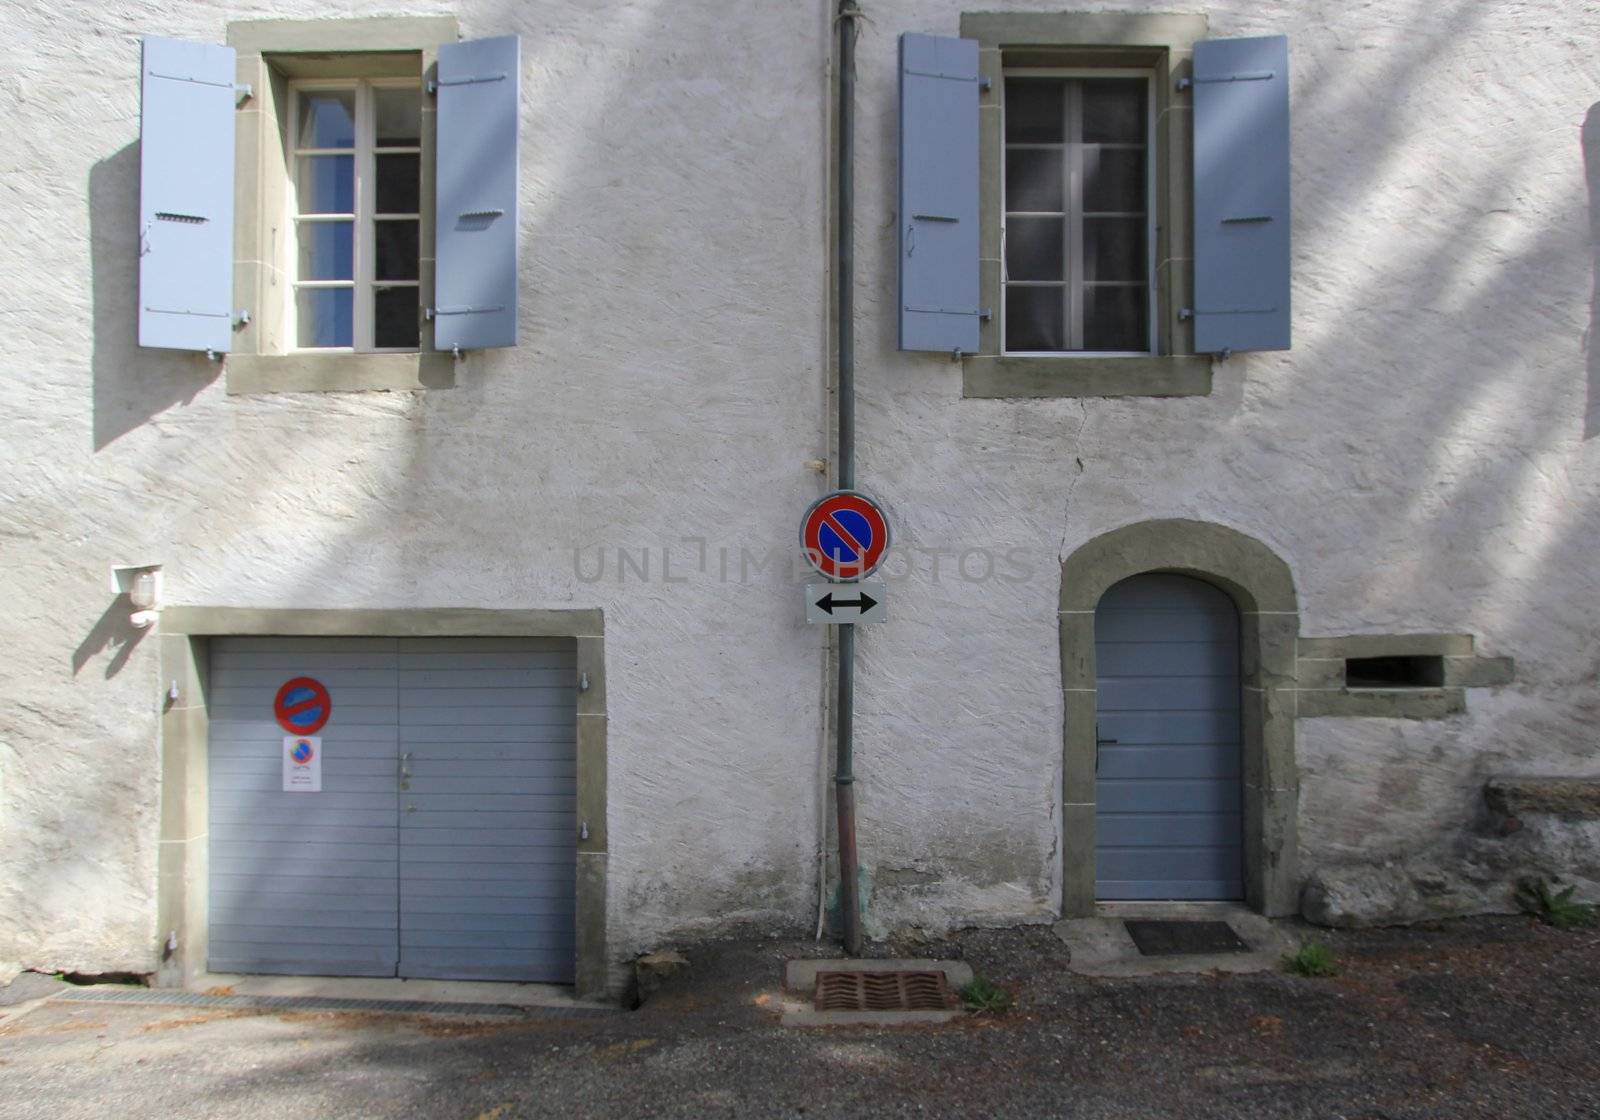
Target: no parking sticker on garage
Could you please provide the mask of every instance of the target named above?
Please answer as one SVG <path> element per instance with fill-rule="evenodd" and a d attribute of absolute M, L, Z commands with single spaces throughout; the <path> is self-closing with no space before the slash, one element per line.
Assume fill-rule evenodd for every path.
<path fill-rule="evenodd" d="M 326 724 L 331 714 L 331 698 L 327 688 L 318 680 L 308 677 L 296 677 L 285 682 L 277 692 L 273 705 L 274 717 L 281 728 L 292 735 L 313 735 Z"/>
<path fill-rule="evenodd" d="M 884 512 L 872 499 L 856 491 L 840 490 L 824 496 L 808 509 L 801 523 L 801 544 L 808 561 L 825 577 L 838 581 L 856 581 L 870 575 L 882 561 L 889 545 L 889 524 Z"/>

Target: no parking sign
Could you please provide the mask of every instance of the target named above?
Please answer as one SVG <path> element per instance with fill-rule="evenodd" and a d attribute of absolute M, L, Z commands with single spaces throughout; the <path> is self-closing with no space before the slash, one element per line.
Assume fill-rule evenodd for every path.
<path fill-rule="evenodd" d="M 807 559 L 820 574 L 834 581 L 856 581 L 870 575 L 883 560 L 890 543 L 889 523 L 881 507 L 872 499 L 857 491 L 839 490 L 826 495 L 813 504 L 801 520 L 801 544 Z"/>
<path fill-rule="evenodd" d="M 274 716 L 280 727 L 294 735 L 310 735 L 320 730 L 331 716 L 331 698 L 325 685 L 311 677 L 296 677 L 284 683 L 276 694 L 273 706 Z"/>

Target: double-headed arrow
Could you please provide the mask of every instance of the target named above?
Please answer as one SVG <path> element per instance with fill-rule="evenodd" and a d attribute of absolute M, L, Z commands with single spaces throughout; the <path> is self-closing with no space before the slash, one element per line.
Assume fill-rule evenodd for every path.
<path fill-rule="evenodd" d="M 831 592 L 817 600 L 817 607 L 831 616 L 835 607 L 857 607 L 859 613 L 866 613 L 879 602 L 863 592 L 858 599 L 835 599 Z"/>

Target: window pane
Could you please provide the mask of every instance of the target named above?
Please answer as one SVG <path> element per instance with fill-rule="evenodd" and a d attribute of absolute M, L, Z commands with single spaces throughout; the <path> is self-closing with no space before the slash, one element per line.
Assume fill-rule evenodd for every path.
<path fill-rule="evenodd" d="M 413 154 L 376 156 L 376 213 L 416 213 L 420 211 L 419 173 L 421 156 Z"/>
<path fill-rule="evenodd" d="M 1144 143 L 1146 127 L 1145 95 L 1148 84 L 1142 79 L 1086 79 L 1081 82 L 1083 114 L 1083 141 L 1089 143 Z"/>
<path fill-rule="evenodd" d="M 415 287 L 379 288 L 374 292 L 374 345 L 380 348 L 397 347 L 414 348 L 419 345 L 419 289 Z"/>
<path fill-rule="evenodd" d="M 350 347 L 353 343 L 352 320 L 353 288 L 336 288 L 332 289 L 302 289 L 297 292 L 297 345 L 302 348 L 337 347 Z"/>
<path fill-rule="evenodd" d="M 374 93 L 375 128 L 376 146 L 381 147 L 416 146 L 420 144 L 420 90 L 414 89 L 375 88 Z"/>
<path fill-rule="evenodd" d="M 1008 218 L 1005 233 L 1007 276 L 1013 280 L 1060 280 L 1064 279 L 1063 246 L 1064 219 L 1044 217 Z"/>
<path fill-rule="evenodd" d="M 1090 287 L 1084 291 L 1084 348 L 1090 350 L 1148 351 L 1149 341 L 1145 318 L 1148 305 L 1148 295 L 1145 287 Z"/>
<path fill-rule="evenodd" d="M 1063 93 L 1064 81 L 1059 79 L 1009 78 L 1005 82 L 1005 138 L 1008 143 L 1058 143 L 1063 141 L 1064 107 Z"/>
<path fill-rule="evenodd" d="M 1145 207 L 1144 150 L 1086 147 L 1082 149 L 1085 182 L 1084 207 L 1085 211 L 1115 211 L 1143 213 Z"/>
<path fill-rule="evenodd" d="M 1085 217 L 1083 224 L 1084 249 L 1085 253 L 1084 278 L 1090 281 L 1143 281 L 1145 277 L 1145 223 L 1143 218 L 1121 218 Z"/>
<path fill-rule="evenodd" d="M 353 278 L 353 221 L 337 221 L 333 222 L 297 222 L 298 257 L 299 265 L 297 276 L 299 280 L 345 280 Z"/>
<path fill-rule="evenodd" d="M 1008 211 L 1052 211 L 1059 212 L 1063 210 L 1063 187 L 1062 156 L 1059 150 L 1044 150 L 1025 149 L 1006 151 L 1006 207 Z"/>
<path fill-rule="evenodd" d="M 299 103 L 299 134 L 297 146 L 301 148 L 353 148 L 355 135 L 354 122 L 355 91 L 301 92 Z"/>
<path fill-rule="evenodd" d="M 299 214 L 354 213 L 354 156 L 301 156 L 297 186 Z"/>
<path fill-rule="evenodd" d="M 1065 348 L 1064 316 L 1064 286 L 1020 287 L 1008 286 L 1006 291 L 1005 322 L 1005 348 L 1010 351 L 1058 351 Z"/>
<path fill-rule="evenodd" d="M 378 221 L 373 223 L 375 232 L 374 277 L 380 280 L 415 280 L 419 276 L 418 222 L 414 220 Z"/>

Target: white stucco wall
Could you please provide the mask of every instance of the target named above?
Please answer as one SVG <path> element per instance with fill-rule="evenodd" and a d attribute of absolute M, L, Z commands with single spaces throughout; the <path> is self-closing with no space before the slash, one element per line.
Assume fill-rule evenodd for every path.
<path fill-rule="evenodd" d="M 491 2 L 405 8 L 404 15 L 453 11 L 467 37 L 518 32 L 524 48 L 522 345 L 468 357 L 452 391 L 230 397 L 202 359 L 134 347 L 139 35 L 148 32 L 219 42 L 229 19 L 375 14 L 294 0 L 258 7 L 169 2 L 145 11 L 67 0 L 49 11 L 13 2 L 0 56 L 5 235 L 0 250 L 7 495 L 0 505 L 7 654 L 0 668 L 0 960 L 100 971 L 153 967 L 159 754 L 156 640 L 133 631 L 105 588 L 110 563 L 164 563 L 169 603 L 287 607 L 603 607 L 608 661 L 611 935 L 616 953 L 742 918 L 797 928 L 814 915 L 824 634 L 803 624 L 798 591 L 778 565 L 737 583 L 739 547 L 777 552 L 824 480 L 806 461 L 827 455 L 828 5 Z M 1205 399 L 966 401 L 950 360 L 893 351 L 894 37 L 903 30 L 956 34 L 958 2 L 871 2 L 860 48 L 857 251 L 859 483 L 889 503 L 901 544 L 1023 549 L 1031 577 L 968 583 L 926 555 L 894 588 L 892 623 L 861 634 L 856 723 L 863 862 L 878 885 L 874 921 L 931 925 L 1046 917 L 1059 902 L 1060 685 L 1055 617 L 1059 557 L 1106 529 L 1157 516 L 1220 521 L 1268 543 L 1294 570 L 1306 633 L 1465 631 L 1518 664 L 1515 687 L 1471 693 L 1468 715 L 1443 721 L 1301 720 L 1303 867 L 1442 845 L 1471 820 L 1486 772 L 1600 773 L 1591 730 L 1600 707 L 1593 551 L 1600 538 L 1600 474 L 1584 423 L 1597 367 L 1584 351 L 1594 274 L 1579 125 L 1600 95 L 1600 72 L 1574 3 L 1208 4 L 1213 35 L 1289 34 L 1294 90 L 1295 350 L 1230 358 Z M 617 579 L 616 549 L 652 550 L 651 580 Z M 689 568 L 706 536 L 711 570 L 662 583 L 661 549 Z"/>

